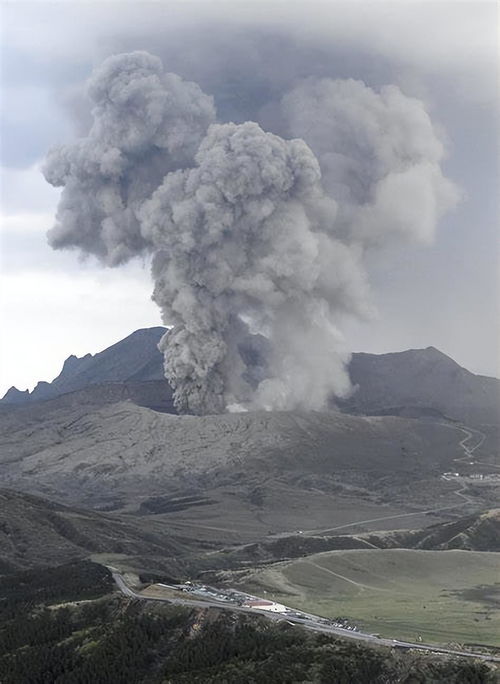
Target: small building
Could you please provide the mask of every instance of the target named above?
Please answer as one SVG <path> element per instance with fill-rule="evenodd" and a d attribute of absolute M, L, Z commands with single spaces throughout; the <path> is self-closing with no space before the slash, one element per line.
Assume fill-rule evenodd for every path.
<path fill-rule="evenodd" d="M 246 608 L 252 608 L 262 610 L 267 610 L 273 612 L 285 613 L 287 609 L 284 605 L 270 601 L 262 599 L 252 599 L 245 601 L 242 605 Z"/>

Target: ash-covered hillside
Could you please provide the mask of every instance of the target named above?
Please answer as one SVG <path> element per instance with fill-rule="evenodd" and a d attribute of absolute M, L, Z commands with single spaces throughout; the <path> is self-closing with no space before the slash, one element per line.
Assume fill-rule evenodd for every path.
<path fill-rule="evenodd" d="M 388 416 L 367 417 L 331 412 L 265 412 L 199 416 L 177 416 L 136 405 L 132 399 L 116 401 L 112 390 L 109 403 L 103 402 L 103 389 L 115 387 L 103 385 L 92 388 L 101 403 L 91 404 L 92 387 L 51 400 L 21 406 L 0 412 L 0 477 L 5 487 L 88 508 L 168 515 L 169 522 L 196 539 L 251 541 L 270 533 L 298 530 L 325 530 L 373 521 L 377 530 L 384 520 L 396 518 L 410 526 L 426 524 L 412 517 L 426 511 L 452 512 L 472 504 L 477 508 L 492 507 L 491 499 L 497 496 L 496 481 L 481 487 L 472 497 L 458 495 L 465 485 L 441 478 L 443 474 L 459 467 L 464 473 L 491 472 L 489 449 L 480 446 L 474 455 L 482 464 L 471 466 L 461 461 L 467 454 L 462 444 L 467 432 L 453 423 Z M 477 430 L 472 436 L 475 444 L 480 438 Z"/>

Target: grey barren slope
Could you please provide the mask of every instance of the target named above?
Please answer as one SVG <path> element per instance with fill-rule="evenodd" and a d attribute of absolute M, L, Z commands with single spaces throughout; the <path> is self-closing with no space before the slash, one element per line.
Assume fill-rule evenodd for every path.
<path fill-rule="evenodd" d="M 322 413 L 266 412 L 197 417 L 169 415 L 136 405 L 132 400 L 104 403 L 106 391 L 116 400 L 112 384 L 96 389 L 98 399 L 93 405 L 91 388 L 78 392 L 54 399 L 0 412 L 0 475 L 5 486 L 86 507 L 138 508 L 152 498 L 164 497 L 169 519 L 177 518 L 179 525 L 196 519 L 214 527 L 229 527 L 226 520 L 233 515 L 233 524 L 242 516 L 241 530 L 252 520 L 249 536 L 255 539 L 271 530 L 326 528 L 356 520 L 376 519 L 415 510 L 463 505 L 465 500 L 453 494 L 458 485 L 440 479 L 440 474 L 454 466 L 454 459 L 463 455 L 459 442 L 463 433 L 445 424 L 389 416 L 375 417 L 354 416 L 334 411 Z M 180 513 L 171 512 L 168 497 L 196 495 L 201 492 L 215 501 L 214 506 Z M 339 514 L 343 509 L 351 511 L 351 517 Z"/>

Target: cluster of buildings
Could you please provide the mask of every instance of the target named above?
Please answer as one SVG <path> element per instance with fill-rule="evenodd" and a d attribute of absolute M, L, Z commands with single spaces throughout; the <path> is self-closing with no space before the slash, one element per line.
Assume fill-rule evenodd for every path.
<path fill-rule="evenodd" d="M 500 480 L 500 474 L 492 474 L 474 473 L 466 475 L 455 472 L 446 472 L 441 475 L 442 479 L 448 480 L 453 479 L 460 478 L 464 480 L 489 481 L 495 481 Z"/>
<path fill-rule="evenodd" d="M 216 589 L 207 585 L 197 584 L 187 582 L 183 584 L 175 585 L 158 584 L 161 586 L 171 589 L 181 590 L 181 591 L 192 594 L 198 597 L 218 601 L 230 602 L 244 608 L 251 608 L 261 610 L 267 610 L 273 612 L 285 614 L 289 609 L 282 604 L 264 599 L 233 589 Z"/>
<path fill-rule="evenodd" d="M 282 604 L 230 588 L 228 589 L 219 589 L 206 585 L 194 583 L 188 581 L 183 584 L 173 585 L 161 584 L 160 582 L 157 586 L 184 592 L 206 600 L 229 603 L 244 608 L 281 614 L 285 618 L 301 622 L 308 621 L 319 624 L 332 626 L 353 631 L 359 631 L 357 627 L 350 624 L 347 619 L 341 618 L 333 620 L 303 613 L 290 608 Z"/>

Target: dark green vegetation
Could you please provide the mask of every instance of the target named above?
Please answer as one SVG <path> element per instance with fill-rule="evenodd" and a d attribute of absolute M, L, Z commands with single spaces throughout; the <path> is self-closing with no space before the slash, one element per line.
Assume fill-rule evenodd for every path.
<path fill-rule="evenodd" d="M 6 575 L 0 577 L 0 620 L 5 621 L 30 611 L 38 606 L 50 605 L 67 601 L 83 600 L 92 599 L 109 593 L 115 588 L 110 572 L 102 566 L 88 561 L 78 561 L 58 566 L 25 571 Z"/>
<path fill-rule="evenodd" d="M 209 611 L 197 611 L 127 601 L 119 596 L 54 609 L 19 607 L 16 616 L 3 617 L 0 623 L 0 681 L 14 684 L 232 684 L 308 682 L 312 684 L 389 684 L 397 682 L 412 684 L 491 684 L 497 681 L 494 670 L 485 664 L 395 652 L 389 649 L 370 649 L 322 635 L 315 635 L 287 624 L 269 623 L 266 619 Z"/>

